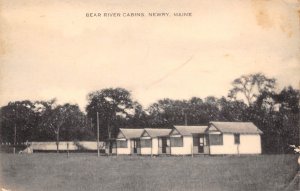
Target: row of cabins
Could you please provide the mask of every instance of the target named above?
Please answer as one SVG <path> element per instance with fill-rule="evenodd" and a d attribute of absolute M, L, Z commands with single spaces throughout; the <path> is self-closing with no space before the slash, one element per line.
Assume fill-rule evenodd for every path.
<path fill-rule="evenodd" d="M 183 155 L 206 154 L 214 155 L 237 154 L 261 154 L 261 137 L 262 131 L 257 128 L 252 122 L 210 122 L 208 126 L 175 126 L 171 129 L 148 128 L 140 129 L 131 129 L 121 128 L 116 138 L 106 141 L 106 154 L 129 155 L 133 154 L 148 155 Z"/>

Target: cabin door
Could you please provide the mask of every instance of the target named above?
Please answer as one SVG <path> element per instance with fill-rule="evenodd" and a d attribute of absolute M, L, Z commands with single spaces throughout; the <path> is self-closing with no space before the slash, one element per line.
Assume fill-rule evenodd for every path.
<path fill-rule="evenodd" d="M 167 142 L 167 138 L 163 137 L 162 138 L 162 153 L 166 153 Z"/>
<path fill-rule="evenodd" d="M 137 154 L 137 140 L 133 140 L 133 153 L 136 154 Z"/>
<path fill-rule="evenodd" d="M 200 135 L 199 138 L 198 153 L 204 153 L 204 135 Z"/>
<path fill-rule="evenodd" d="M 200 153 L 204 153 L 204 135 L 200 134 L 198 135 L 194 135 L 193 138 L 193 145 L 195 149 L 194 152 Z"/>

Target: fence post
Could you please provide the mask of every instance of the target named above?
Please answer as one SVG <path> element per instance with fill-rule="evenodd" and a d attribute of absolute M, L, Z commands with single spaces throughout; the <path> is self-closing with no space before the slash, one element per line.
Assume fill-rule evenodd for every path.
<path fill-rule="evenodd" d="M 99 114 L 97 111 L 97 150 L 98 158 L 100 156 L 99 145 Z"/>

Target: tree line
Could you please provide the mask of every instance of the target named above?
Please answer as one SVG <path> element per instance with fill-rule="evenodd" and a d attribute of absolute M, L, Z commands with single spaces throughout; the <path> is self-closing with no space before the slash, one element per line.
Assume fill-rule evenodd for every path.
<path fill-rule="evenodd" d="M 193 97 L 188 100 L 177 100 L 166 98 L 159 100 L 148 107 L 144 109 L 140 103 L 132 99 L 131 92 L 123 88 L 109 88 L 91 92 L 87 96 L 88 102 L 85 108 L 85 113 L 81 111 L 78 105 L 67 103 L 61 105 L 57 103 L 55 99 L 46 101 L 29 101 L 29 100 L 10 102 L 0 109 L 0 142 L 10 143 L 14 143 L 15 133 L 14 129 L 17 130 L 16 138 L 17 142 L 36 141 L 67 141 L 96 140 L 96 118 L 97 112 L 99 113 L 100 133 L 100 140 L 104 140 L 115 137 L 117 135 L 119 128 L 129 127 L 130 128 L 142 128 L 146 127 L 161 128 L 171 127 L 174 125 L 206 125 L 211 121 L 251 121 L 263 131 L 262 140 L 262 148 L 264 153 L 285 153 L 290 151 L 289 145 L 299 145 L 299 101 L 300 95 L 299 91 L 290 86 L 284 88 L 278 92 L 275 91 L 276 83 L 276 79 L 266 77 L 264 74 L 258 73 L 256 74 L 244 75 L 236 79 L 232 83 L 232 88 L 228 91 L 228 95 L 218 98 L 211 96 L 202 99 L 198 97 Z"/>

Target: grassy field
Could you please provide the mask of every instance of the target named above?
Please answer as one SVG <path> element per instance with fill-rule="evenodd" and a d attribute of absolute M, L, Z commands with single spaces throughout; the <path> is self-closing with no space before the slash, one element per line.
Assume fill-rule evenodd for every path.
<path fill-rule="evenodd" d="M 129 156 L 102 156 L 98 158 L 93 154 L 86 154 L 72 153 L 68 159 L 65 154 L 44 154 L 20 155 L 4 154 L 0 154 L 1 165 L 0 168 L 0 184 L 4 188 L 14 191 L 34 191 L 49 190 L 57 191 L 70 190 L 74 191 L 85 190 L 91 191 L 95 190 L 126 191 L 133 190 L 140 191 L 145 190 L 149 191 L 172 190 L 176 191 L 189 190 L 238 190 L 283 190 L 293 178 L 297 172 L 297 155 L 271 155 L 249 156 L 218 156 L 176 157 L 159 157 L 153 158 L 149 157 Z"/>

